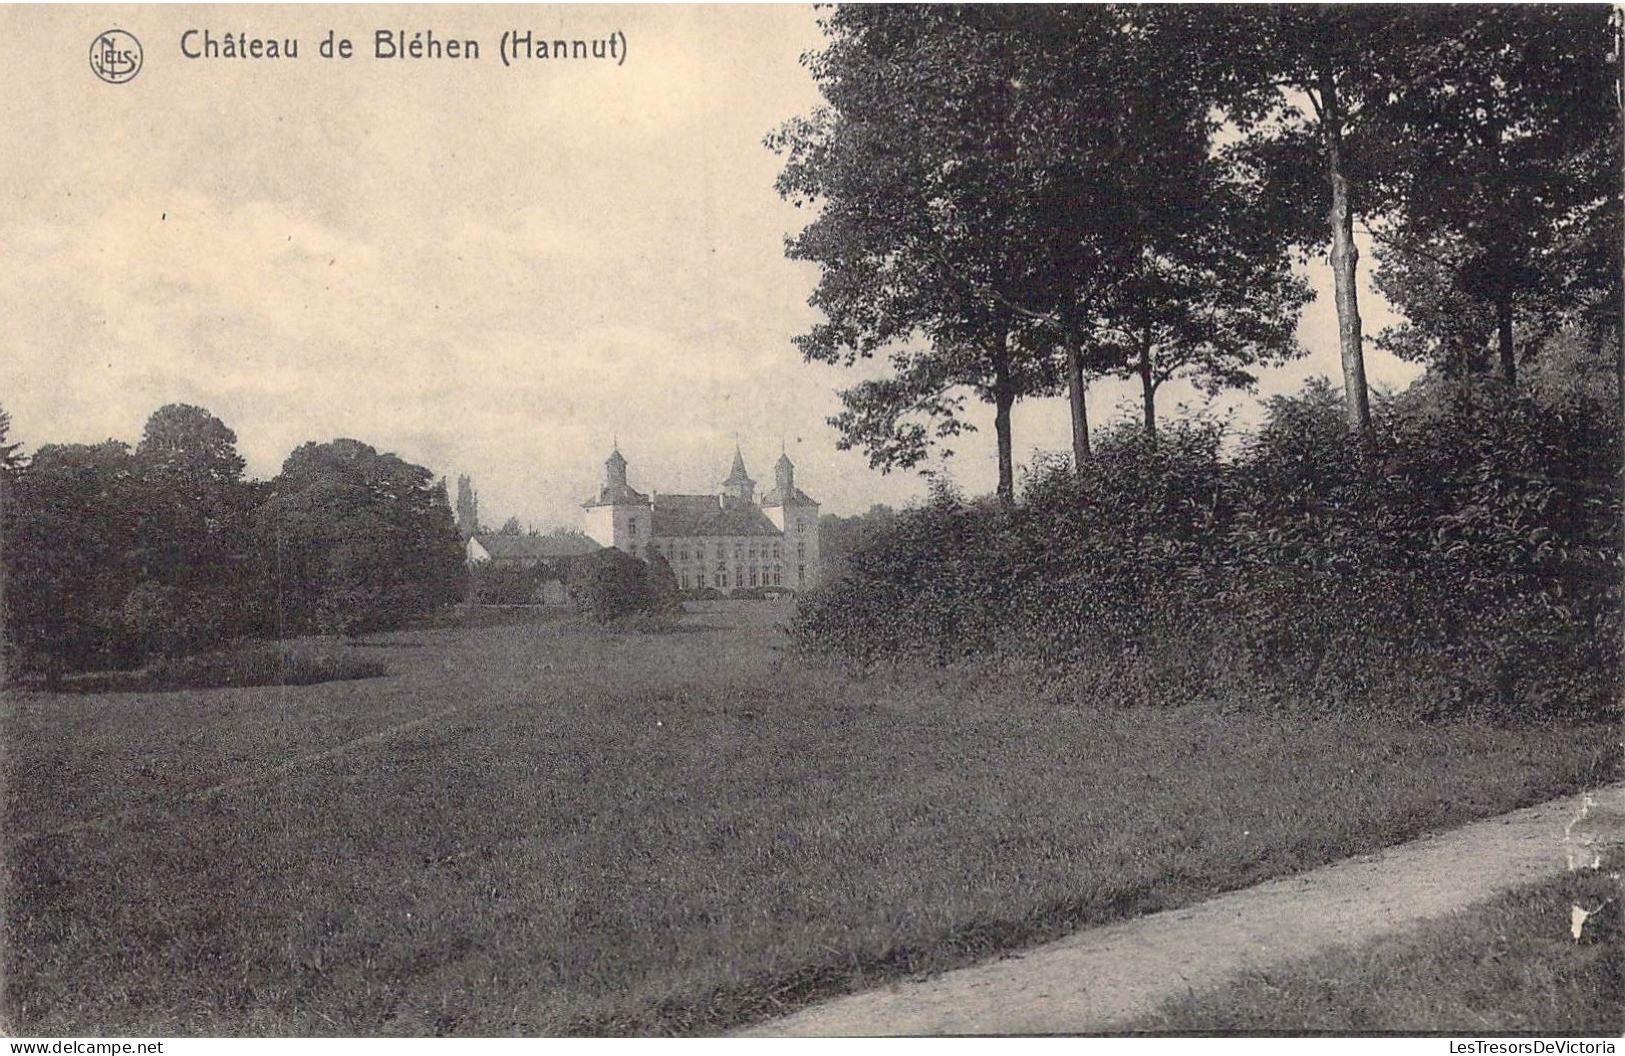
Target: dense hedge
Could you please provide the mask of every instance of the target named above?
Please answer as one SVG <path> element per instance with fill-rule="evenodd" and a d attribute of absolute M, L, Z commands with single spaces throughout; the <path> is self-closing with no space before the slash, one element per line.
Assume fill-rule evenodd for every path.
<path fill-rule="evenodd" d="M 587 555 L 569 558 L 566 563 L 568 594 L 577 610 L 603 624 L 635 616 L 671 614 L 681 609 L 676 577 L 663 557 L 653 554 L 646 562 L 615 548 L 607 548 Z"/>
<path fill-rule="evenodd" d="M 1382 708 L 1425 716 L 1459 712 L 1597 714 L 1617 708 L 1620 640 L 1619 439 L 1614 407 L 1577 398 L 1546 407 L 1494 395 L 1454 396 L 1445 407 L 1386 411 L 1367 450 L 1345 433 L 1337 394 L 1318 384 L 1297 397 L 1273 399 L 1262 431 L 1228 451 L 1224 429 L 1202 421 L 1168 429 L 1155 446 L 1128 430 L 1104 436 L 1080 480 L 1065 464 L 1038 468 L 1016 507 L 940 498 L 866 540 L 852 556 L 850 575 L 802 599 L 794 630 L 802 648 L 867 663 L 905 656 L 941 662 L 997 657 L 1044 671 L 1063 692 L 1104 702 L 1173 704 L 1205 699 L 1243 705 Z"/>

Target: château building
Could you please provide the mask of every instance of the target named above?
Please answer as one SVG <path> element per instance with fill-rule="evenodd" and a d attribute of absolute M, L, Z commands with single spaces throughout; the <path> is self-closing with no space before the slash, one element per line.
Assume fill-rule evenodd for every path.
<path fill-rule="evenodd" d="M 585 533 L 595 541 L 639 557 L 659 554 L 669 563 L 682 589 L 712 588 L 728 593 L 741 589 L 779 587 L 800 590 L 817 584 L 820 570 L 818 542 L 819 504 L 795 486 L 793 462 L 783 453 L 776 464 L 774 487 L 759 499 L 738 448 L 721 495 L 645 494 L 633 489 L 627 481 L 627 462 L 617 448 L 605 462 L 606 480 L 598 496 L 585 502 Z"/>

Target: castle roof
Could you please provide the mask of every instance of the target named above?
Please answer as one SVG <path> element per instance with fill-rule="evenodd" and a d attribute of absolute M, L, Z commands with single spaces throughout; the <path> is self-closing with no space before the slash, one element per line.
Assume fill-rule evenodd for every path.
<path fill-rule="evenodd" d="M 755 505 L 746 503 L 724 503 L 716 495 L 678 495 L 658 494 L 654 501 L 650 536 L 664 537 L 781 536 L 781 532 Z"/>
<path fill-rule="evenodd" d="M 473 537 L 493 560 L 552 559 L 589 553 L 601 548 L 596 544 L 578 537 L 549 535 L 538 536 L 483 533 Z"/>
<path fill-rule="evenodd" d="M 820 504 L 798 488 L 791 486 L 786 494 L 786 490 L 776 486 L 763 496 L 760 504 L 764 507 L 815 507 Z"/>
<path fill-rule="evenodd" d="M 650 497 L 624 484 L 605 484 L 596 499 L 590 498 L 581 505 L 586 508 L 609 505 L 647 505 Z"/>

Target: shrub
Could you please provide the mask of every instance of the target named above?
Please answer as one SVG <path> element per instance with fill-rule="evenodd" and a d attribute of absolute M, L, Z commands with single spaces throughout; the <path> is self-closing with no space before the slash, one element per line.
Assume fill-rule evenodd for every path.
<path fill-rule="evenodd" d="M 1578 401 L 1542 406 L 1494 394 L 1424 415 L 1387 413 L 1370 448 L 1361 451 L 1345 432 L 1336 395 L 1323 385 L 1271 402 L 1266 426 L 1226 460 L 1223 430 L 1203 420 L 1174 426 L 1153 445 L 1136 432 L 1108 430 L 1081 479 L 1064 465 L 1041 465 L 1026 483 L 1022 505 L 1009 509 L 943 495 L 863 538 L 850 557 L 851 576 L 804 596 L 793 629 L 802 647 L 866 665 L 904 655 L 941 663 L 986 656 L 1049 672 L 1063 691 L 1100 702 L 1131 704 L 1216 699 L 1249 705 L 1400 710 L 1423 717 L 1473 711 L 1501 716 L 1607 712 L 1617 706 L 1620 638 L 1618 444 L 1611 407 Z"/>
<path fill-rule="evenodd" d="M 570 560 L 567 566 L 567 590 L 576 609 L 600 623 L 607 623 L 637 614 L 669 613 L 679 608 L 674 576 L 669 582 L 651 570 L 650 565 L 617 549 L 608 548 Z"/>
<path fill-rule="evenodd" d="M 385 665 L 374 659 L 358 657 L 344 647 L 301 643 L 252 642 L 205 653 L 162 657 L 139 671 L 108 671 L 78 676 L 49 688 L 78 693 L 143 692 L 276 685 L 302 685 L 376 677 L 388 674 Z"/>
<path fill-rule="evenodd" d="M 540 566 L 528 567 L 500 566 L 486 563 L 471 567 L 469 574 L 471 603 L 483 605 L 523 605 L 539 603 L 543 581 L 550 573 Z"/>
<path fill-rule="evenodd" d="M 146 688 L 163 689 L 238 687 L 273 685 L 303 685 L 377 677 L 388 673 L 385 665 L 374 659 L 357 657 L 342 648 L 283 643 L 253 643 L 232 649 L 197 655 L 162 659 L 145 673 Z"/>

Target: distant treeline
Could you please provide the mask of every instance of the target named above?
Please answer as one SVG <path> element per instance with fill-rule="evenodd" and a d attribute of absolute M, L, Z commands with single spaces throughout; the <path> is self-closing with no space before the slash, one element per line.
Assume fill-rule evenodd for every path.
<path fill-rule="evenodd" d="M 153 413 L 136 448 L 120 443 L 45 445 L 24 460 L 18 443 L 6 443 L 7 420 L 0 411 L 0 538 L 4 561 L 4 637 L 7 671 L 41 671 L 53 679 L 64 672 L 131 668 L 158 657 L 200 652 L 243 637 L 277 638 L 310 633 L 354 634 L 394 627 L 462 597 L 466 578 L 462 550 L 444 485 L 426 469 L 352 439 L 303 444 L 289 455 L 274 480 L 246 480 L 234 432 L 204 409 L 177 403 Z"/>
<path fill-rule="evenodd" d="M 802 647 L 867 665 L 897 659 L 1001 661 L 1042 674 L 1068 698 L 1084 704 L 1175 705 L 1201 700 L 1243 707 L 1354 708 L 1412 714 L 1618 714 L 1621 640 L 1620 441 L 1616 398 L 1575 391 L 1549 398 L 1515 397 L 1496 383 L 1473 389 L 1426 385 L 1376 410 L 1374 434 L 1364 440 L 1346 430 L 1341 395 L 1321 382 L 1294 397 L 1270 400 L 1266 424 L 1234 450 L 1220 425 L 1183 421 L 1153 439 L 1128 426 L 1107 433 L 1080 474 L 1064 461 L 1031 473 L 1019 504 L 965 500 L 945 492 L 858 541 L 843 578 L 803 599 L 794 629 Z"/>

